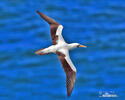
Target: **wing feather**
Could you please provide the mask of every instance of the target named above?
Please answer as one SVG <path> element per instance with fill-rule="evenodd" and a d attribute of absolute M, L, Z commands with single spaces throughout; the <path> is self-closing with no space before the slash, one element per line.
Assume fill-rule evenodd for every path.
<path fill-rule="evenodd" d="M 67 92 L 67 96 L 70 96 L 72 92 L 75 82 L 76 78 L 76 71 L 72 69 L 71 65 L 67 62 L 66 57 L 67 56 L 69 55 L 65 55 L 60 52 L 56 51 L 58 52 L 56 52 L 61 63 L 63 67 L 66 74 L 66 82 Z"/>
<path fill-rule="evenodd" d="M 55 21 L 55 20 L 49 17 L 48 16 L 38 11 L 37 12 L 40 15 L 41 18 L 43 18 L 45 21 L 48 22 L 48 24 L 50 24 L 50 32 L 51 32 L 52 44 L 55 45 L 57 44 L 58 39 L 61 39 L 62 41 L 64 41 L 63 37 L 62 36 L 61 33 L 62 33 L 62 29 L 63 29 L 62 25 L 59 24 L 58 22 Z M 58 33 L 60 33 L 59 35 Z M 61 26 L 61 27 L 60 27 Z M 60 37 L 60 38 L 59 38 Z"/>

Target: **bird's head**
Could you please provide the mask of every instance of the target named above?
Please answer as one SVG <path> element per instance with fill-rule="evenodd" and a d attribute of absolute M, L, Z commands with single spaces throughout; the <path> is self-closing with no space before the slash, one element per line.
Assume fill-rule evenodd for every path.
<path fill-rule="evenodd" d="M 87 46 L 79 44 L 80 43 L 71 43 L 71 49 L 78 47 L 88 48 L 87 47 Z"/>
<path fill-rule="evenodd" d="M 80 43 L 77 43 L 77 47 L 80 47 L 87 48 L 87 46 L 79 44 Z"/>

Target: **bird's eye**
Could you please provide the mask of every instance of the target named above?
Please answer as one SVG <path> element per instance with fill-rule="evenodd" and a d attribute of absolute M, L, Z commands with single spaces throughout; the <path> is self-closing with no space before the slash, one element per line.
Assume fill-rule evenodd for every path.
<path fill-rule="evenodd" d="M 76 46 L 79 47 L 80 47 L 80 45 Z"/>

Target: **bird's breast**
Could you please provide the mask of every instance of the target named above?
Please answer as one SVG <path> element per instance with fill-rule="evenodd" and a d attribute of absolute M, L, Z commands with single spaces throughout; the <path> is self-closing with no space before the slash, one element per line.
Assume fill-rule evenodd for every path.
<path fill-rule="evenodd" d="M 62 42 L 62 43 L 57 44 L 57 48 L 60 49 L 67 49 L 67 44 Z"/>

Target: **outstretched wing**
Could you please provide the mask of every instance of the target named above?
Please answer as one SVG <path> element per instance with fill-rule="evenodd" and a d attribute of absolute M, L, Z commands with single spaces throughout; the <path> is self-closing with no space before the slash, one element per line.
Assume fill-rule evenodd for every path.
<path fill-rule="evenodd" d="M 50 28 L 52 41 L 52 44 L 55 45 L 60 41 L 63 41 L 64 43 L 64 40 L 62 36 L 62 32 L 63 26 L 61 25 L 53 19 L 38 11 L 37 12 L 41 17 L 42 18 L 47 22 L 50 24 Z"/>
<path fill-rule="evenodd" d="M 71 62 L 68 52 L 67 54 L 63 54 L 63 53 L 57 51 L 56 53 L 58 54 L 58 57 L 63 67 L 66 74 L 66 82 L 67 92 L 67 96 L 70 96 L 72 92 L 75 82 L 76 78 L 76 69 L 73 64 L 72 61 Z"/>

